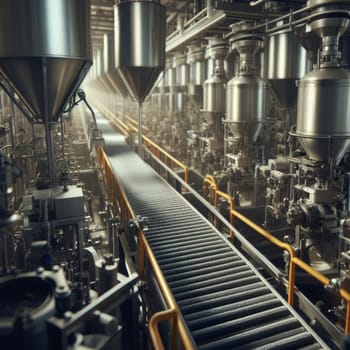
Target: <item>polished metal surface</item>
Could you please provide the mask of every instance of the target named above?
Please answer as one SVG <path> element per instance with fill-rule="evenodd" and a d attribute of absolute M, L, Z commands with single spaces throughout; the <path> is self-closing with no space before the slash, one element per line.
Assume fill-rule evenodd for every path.
<path fill-rule="evenodd" d="M 295 80 L 299 79 L 305 75 L 309 69 L 306 49 L 304 49 L 298 41 L 298 39 L 293 31 L 286 31 L 275 33 L 267 38 L 267 43 L 267 79 L 270 81 L 273 91 L 282 107 L 290 108 L 295 105 L 297 96 L 297 90 Z"/>
<path fill-rule="evenodd" d="M 43 119 L 57 120 L 66 103 L 85 76 L 91 61 L 90 30 L 90 1 L 80 0 L 2 0 L 0 4 L 0 32 L 2 36 L 0 43 L 0 61 L 1 73 L 10 83 L 20 98 L 35 117 Z"/>
<path fill-rule="evenodd" d="M 221 120 L 225 112 L 226 87 L 227 79 L 224 68 L 224 60 L 226 57 L 228 50 L 228 45 L 222 38 L 214 37 L 210 37 L 208 40 L 208 45 L 206 49 L 206 57 L 212 60 L 213 71 L 211 77 L 204 82 L 203 89 L 203 109 L 204 117 L 208 123 L 213 124 L 221 123 Z"/>
<path fill-rule="evenodd" d="M 189 81 L 189 67 L 187 63 L 187 57 L 184 55 L 178 55 L 180 56 L 175 56 L 176 74 L 176 84 L 177 86 L 186 87 Z"/>
<path fill-rule="evenodd" d="M 248 142 L 254 142 L 260 134 L 265 116 L 265 101 L 266 83 L 258 77 L 254 76 L 239 76 L 230 80 L 227 85 L 226 112 L 226 121 L 230 129 L 235 136 L 243 139 Z"/>
<path fill-rule="evenodd" d="M 115 19 L 115 64 L 119 71 L 131 95 L 140 102 L 144 101 L 165 65 L 165 8 L 158 3 L 133 1 L 134 2 L 123 2 L 114 7 Z"/>
<path fill-rule="evenodd" d="M 113 87 L 116 93 L 120 94 L 121 96 L 126 97 L 128 93 L 127 89 L 121 77 L 119 71 L 115 67 L 115 51 L 114 36 L 114 32 L 104 33 L 104 71 L 110 83 Z"/>
<path fill-rule="evenodd" d="M 202 104 L 203 98 L 203 85 L 206 78 L 206 70 L 207 70 L 205 58 L 205 49 L 201 47 L 200 43 L 196 45 L 192 45 L 188 46 L 188 62 L 190 67 L 189 72 L 189 80 L 187 94 L 193 98 L 198 104 Z"/>
<path fill-rule="evenodd" d="M 231 40 L 231 48 L 233 52 L 237 51 L 239 55 L 239 74 L 228 82 L 227 88 L 226 107 L 226 118 L 225 120 L 234 136 L 243 140 L 247 144 L 256 141 L 261 131 L 263 122 L 265 118 L 265 100 L 266 84 L 258 75 L 256 60 L 256 56 L 263 46 L 263 42 L 261 36 L 251 35 L 241 35 L 240 32 L 242 25 L 232 26 L 232 30 L 237 32 Z"/>
<path fill-rule="evenodd" d="M 203 108 L 204 118 L 210 123 L 216 123 L 218 118 L 223 118 L 225 112 L 226 88 L 226 84 L 227 80 L 225 76 L 219 76 L 215 75 L 208 79 L 204 82 L 203 93 Z"/>
<path fill-rule="evenodd" d="M 196 45 L 192 45 L 188 46 L 188 55 L 187 60 L 190 66 L 190 81 L 196 85 L 201 85 L 205 82 L 206 74 L 205 49 L 200 46 L 200 44 Z"/>
<path fill-rule="evenodd" d="M 303 79 L 298 82 L 298 100 L 296 132 L 299 141 L 303 147 L 309 158 L 321 161 L 329 161 L 330 157 L 333 157 L 335 162 L 339 162 L 347 149 L 350 145 L 350 75 L 349 71 L 341 69 L 323 69 L 313 71 L 306 75 Z"/>

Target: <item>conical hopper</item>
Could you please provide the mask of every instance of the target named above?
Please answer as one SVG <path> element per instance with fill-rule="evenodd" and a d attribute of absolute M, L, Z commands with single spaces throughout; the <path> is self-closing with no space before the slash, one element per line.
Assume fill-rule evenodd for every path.
<path fill-rule="evenodd" d="M 130 94 L 141 104 L 149 93 L 165 65 L 165 8 L 157 2 L 159 1 L 149 2 L 130 1 L 132 2 L 122 2 L 114 8 L 115 12 L 115 64 Z"/>
<path fill-rule="evenodd" d="M 90 28 L 89 22 L 90 14 L 90 2 L 85 0 L 0 0 L 0 31 L 3 35 L 0 41 L 0 71 L 4 78 L 14 90 L 28 109 L 36 118 L 43 119 L 47 118 L 54 122 L 58 119 L 66 104 L 85 76 L 91 63 Z"/>

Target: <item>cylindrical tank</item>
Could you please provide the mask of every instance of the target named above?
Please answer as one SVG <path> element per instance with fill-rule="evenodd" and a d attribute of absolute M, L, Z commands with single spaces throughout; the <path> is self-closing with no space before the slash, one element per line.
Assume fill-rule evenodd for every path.
<path fill-rule="evenodd" d="M 267 51 L 268 55 L 267 60 L 267 78 L 270 82 L 273 90 L 282 107 L 292 107 L 296 102 L 297 92 L 295 80 L 304 76 L 310 68 L 308 62 L 306 49 L 302 47 L 298 40 L 294 31 L 287 30 L 274 33 L 267 38 Z"/>
<path fill-rule="evenodd" d="M 246 76 L 242 75 L 234 78 L 229 81 L 227 85 L 226 122 L 227 122 L 234 136 L 242 138 L 248 141 L 255 141 L 259 135 L 263 124 L 265 113 L 265 97 L 266 85 L 263 80 L 256 76 Z"/>
<path fill-rule="evenodd" d="M 343 69 L 334 69 L 331 68 L 312 71 L 306 75 L 303 79 L 298 82 L 298 100 L 297 117 L 296 134 L 308 157 L 314 160 L 321 161 L 329 161 L 331 156 L 337 165 L 347 149 L 350 145 L 350 72 Z"/>
<path fill-rule="evenodd" d="M 180 53 L 174 57 L 174 62 L 176 74 L 176 83 L 175 112 L 180 113 L 184 111 L 185 105 L 188 97 L 184 94 L 186 93 L 189 79 L 189 71 L 187 63 L 187 59 L 186 55 Z"/>
<path fill-rule="evenodd" d="M 228 46 L 224 40 L 216 37 L 213 37 L 209 39 L 207 50 L 207 57 L 212 59 L 214 70 L 212 76 L 205 81 L 203 87 L 203 114 L 208 123 L 216 125 L 219 123 L 221 124 L 221 119 L 224 115 L 225 111 L 226 87 L 227 79 L 224 68 L 224 60 L 226 57 L 228 50 Z"/>
<path fill-rule="evenodd" d="M 66 103 L 85 76 L 91 63 L 90 20 L 90 0 L 1 0 L 0 5 L 0 30 L 2 34 L 0 42 L 0 65 L 2 74 L 11 82 L 17 93 L 32 113 L 39 118 L 48 118 L 56 120 Z M 47 93 L 46 97 L 43 91 Z"/>
<path fill-rule="evenodd" d="M 129 91 L 138 102 L 143 102 L 146 96 L 147 96 L 165 65 L 165 46 L 166 24 L 165 7 L 160 5 L 159 1 L 124 1 L 115 6 L 114 10 L 115 18 L 115 65 L 119 70 Z"/>
<path fill-rule="evenodd" d="M 209 123 L 215 123 L 218 116 L 223 117 L 225 112 L 226 86 L 227 80 L 225 76 L 220 76 L 214 75 L 208 79 L 204 82 L 203 93 L 203 109 L 204 115 L 206 119 Z"/>
<path fill-rule="evenodd" d="M 266 84 L 258 75 L 256 64 L 256 56 L 263 46 L 262 38 L 254 35 L 242 35 L 238 32 L 231 40 L 232 50 L 236 50 L 239 54 L 240 58 L 239 75 L 229 81 L 227 87 L 226 110 L 226 119 L 225 121 L 228 125 L 234 136 L 242 139 L 247 143 L 256 141 L 261 131 L 263 122 L 265 117 L 265 100 Z"/>
<path fill-rule="evenodd" d="M 197 45 L 192 45 L 188 46 L 188 50 L 187 61 L 190 67 L 189 81 L 187 93 L 189 97 L 190 96 L 195 99 L 198 104 L 202 104 L 203 98 L 203 85 L 206 78 L 206 73 L 205 50 L 201 46 L 199 42 Z"/>
<path fill-rule="evenodd" d="M 187 86 L 189 79 L 189 71 L 187 63 L 187 57 L 184 55 L 180 55 L 175 57 L 176 73 L 176 85 L 179 86 L 183 87 L 187 87 Z"/>
<path fill-rule="evenodd" d="M 115 55 L 114 36 L 114 32 L 104 33 L 104 71 L 110 83 L 113 87 L 116 93 L 118 93 L 125 98 L 128 94 L 128 92 L 118 70 L 115 67 Z"/>

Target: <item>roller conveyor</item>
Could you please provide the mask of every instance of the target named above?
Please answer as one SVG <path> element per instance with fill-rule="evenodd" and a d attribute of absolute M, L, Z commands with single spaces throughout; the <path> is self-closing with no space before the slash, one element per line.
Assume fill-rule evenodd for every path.
<path fill-rule="evenodd" d="M 308 327 L 295 312 L 247 260 L 199 213 L 178 193 L 160 177 L 128 147 L 123 137 L 117 134 L 105 120 L 97 114 L 99 126 L 105 139 L 105 151 L 124 188 L 130 203 L 136 214 L 148 218 L 148 229 L 145 234 L 180 309 L 184 320 L 196 344 L 199 349 L 310 349 L 322 349 L 327 347 Z"/>

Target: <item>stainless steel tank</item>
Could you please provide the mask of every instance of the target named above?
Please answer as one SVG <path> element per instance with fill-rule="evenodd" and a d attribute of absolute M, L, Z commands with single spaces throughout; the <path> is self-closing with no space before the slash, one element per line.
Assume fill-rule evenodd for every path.
<path fill-rule="evenodd" d="M 188 88 L 187 94 L 199 104 L 202 105 L 203 97 L 203 85 L 206 78 L 206 71 L 205 50 L 201 47 L 201 43 L 196 43 L 198 44 L 189 45 L 188 48 L 187 60 L 190 67 Z"/>
<path fill-rule="evenodd" d="M 147 96 L 165 65 L 165 42 L 166 28 L 165 7 L 160 5 L 159 1 L 127 1 L 121 2 L 114 7 L 115 21 L 115 64 L 124 80 L 129 91 L 138 102 L 143 102 L 146 96 Z"/>
<path fill-rule="evenodd" d="M 347 31 L 350 21 L 341 10 L 338 16 L 334 16 L 334 11 L 344 8 L 349 9 L 350 1 L 340 0 L 333 1 L 327 0 L 311 0 L 307 3 L 313 7 L 312 11 L 314 16 L 310 24 L 310 29 L 322 39 L 319 57 L 320 68 L 311 72 L 298 82 L 298 104 L 297 113 L 296 136 L 310 159 L 327 162 L 331 165 L 337 165 L 350 145 L 350 72 L 340 68 L 341 55 L 338 50 L 340 36 Z M 333 14 L 329 16 L 327 10 L 333 10 Z"/>
<path fill-rule="evenodd" d="M 189 79 L 189 68 L 187 62 L 187 56 L 183 54 L 178 54 L 180 55 L 175 56 L 176 76 L 176 85 L 182 88 L 180 89 L 186 91 Z"/>
<path fill-rule="evenodd" d="M 205 81 L 203 87 L 203 113 L 206 120 L 211 124 L 222 124 L 221 119 L 224 115 L 225 111 L 226 87 L 227 79 L 224 68 L 224 63 L 228 50 L 228 46 L 225 41 L 219 38 L 214 37 L 209 39 L 207 50 L 207 57 L 212 59 L 214 70 L 212 76 Z"/>
<path fill-rule="evenodd" d="M 265 115 L 265 99 L 266 83 L 260 78 L 256 76 L 239 76 L 230 80 L 227 85 L 226 121 L 234 136 L 237 137 L 242 138 L 249 142 L 250 141 L 255 142 L 261 131 Z"/>
<path fill-rule="evenodd" d="M 183 112 L 187 101 L 187 95 L 184 93 L 187 92 L 189 77 L 189 71 L 187 63 L 187 56 L 180 52 L 174 58 L 174 62 L 176 74 L 176 100 L 175 111 L 179 113 Z"/>
<path fill-rule="evenodd" d="M 128 93 L 127 89 L 119 72 L 115 67 L 115 54 L 114 33 L 110 32 L 104 34 L 104 71 L 108 80 L 113 87 L 116 93 L 120 94 L 121 96 L 126 97 Z"/>
<path fill-rule="evenodd" d="M 0 5 L 0 65 L 1 73 L 12 86 L 25 105 L 35 117 L 43 119 L 57 120 L 66 103 L 85 76 L 91 63 L 90 20 L 90 0 L 1 0 Z"/>
<path fill-rule="evenodd" d="M 223 117 L 225 112 L 226 88 L 227 78 L 223 76 L 214 75 L 208 79 L 204 82 L 203 93 L 203 110 L 204 116 L 209 123 L 215 123 L 218 117 Z"/>
<path fill-rule="evenodd" d="M 293 107 L 295 105 L 297 96 L 296 80 L 304 76 L 311 68 L 308 62 L 307 53 L 306 49 L 301 46 L 294 31 L 288 30 L 274 33 L 267 38 L 267 78 L 270 82 L 273 91 L 282 107 L 289 108 Z"/>
<path fill-rule="evenodd" d="M 176 69 L 173 63 L 174 63 L 174 57 L 172 56 L 168 56 L 166 62 L 166 69 L 167 69 L 166 73 L 167 83 L 166 81 L 167 87 L 167 92 L 166 96 L 167 98 L 167 104 L 170 112 L 176 112 L 176 95 L 177 91 L 176 80 Z"/>
<path fill-rule="evenodd" d="M 231 39 L 232 50 L 239 52 L 240 60 L 239 75 L 231 79 L 228 83 L 227 87 L 226 110 L 226 119 L 225 121 L 228 125 L 234 136 L 242 139 L 246 142 L 255 142 L 261 131 L 265 115 L 265 100 L 266 84 L 258 75 L 255 61 L 255 57 L 262 48 L 263 44 L 262 38 L 251 34 L 243 36 L 239 34 Z"/>
<path fill-rule="evenodd" d="M 330 68 L 313 71 L 307 74 L 303 79 L 298 82 L 298 100 L 297 117 L 296 134 L 308 157 L 315 160 L 322 161 L 329 161 L 332 156 L 336 164 L 338 164 L 350 144 L 350 74 L 347 70 Z"/>

